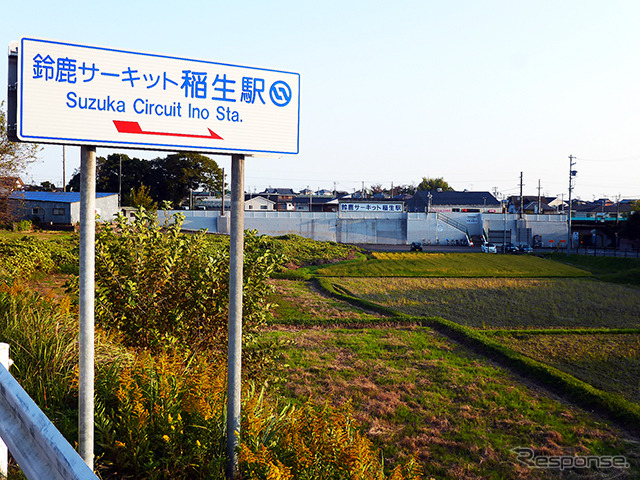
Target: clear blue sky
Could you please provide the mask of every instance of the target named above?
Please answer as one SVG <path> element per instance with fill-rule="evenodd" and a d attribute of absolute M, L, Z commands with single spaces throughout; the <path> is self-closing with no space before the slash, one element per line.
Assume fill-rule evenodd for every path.
<path fill-rule="evenodd" d="M 636 0 L 521 0 L 398 1 L 350 0 L 315 2 L 299 0 L 249 1 L 127 1 L 93 2 L 24 0 L 4 3 L 1 33 L 4 44 L 28 36 L 286 70 L 301 73 L 301 113 L 300 154 L 276 159 L 248 158 L 245 183 L 248 191 L 267 187 L 319 188 L 358 189 L 363 185 L 417 184 L 423 176 L 443 177 L 456 189 L 493 190 L 506 194 L 517 194 L 520 171 L 524 173 L 525 193 L 534 195 L 540 179 L 543 195 L 567 194 L 570 153 L 578 158 L 576 194 L 584 199 L 618 196 L 640 198 L 640 3 Z M 29 171 L 28 180 L 62 182 L 62 147 L 45 145 L 40 163 Z M 79 165 L 79 148 L 67 148 L 67 174 Z M 167 153 L 120 150 L 128 155 L 151 158 Z M 229 170 L 229 157 L 217 157 L 219 164 Z M 6 79 L 6 60 L 0 63 L 0 78 Z M 112 151 L 98 148 L 98 156 Z M 0 99 L 7 98 L 4 86 Z"/>

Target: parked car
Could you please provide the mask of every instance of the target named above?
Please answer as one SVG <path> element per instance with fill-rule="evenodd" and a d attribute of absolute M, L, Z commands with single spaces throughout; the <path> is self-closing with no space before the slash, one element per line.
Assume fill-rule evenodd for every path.
<path fill-rule="evenodd" d="M 411 243 L 410 248 L 411 251 L 417 251 L 421 252 L 423 251 L 422 244 L 423 243 L 419 242 L 416 241 Z"/>
<path fill-rule="evenodd" d="M 491 243 L 486 243 L 481 246 L 481 251 L 484 253 L 497 253 L 497 249 L 495 244 Z"/>
<path fill-rule="evenodd" d="M 505 247 L 505 253 L 509 253 L 514 254 L 522 253 L 519 248 L 519 247 L 514 244 L 510 242 L 511 243 L 507 243 Z"/>
<path fill-rule="evenodd" d="M 533 253 L 533 249 L 530 245 L 526 244 L 520 244 L 518 247 L 520 253 Z"/>

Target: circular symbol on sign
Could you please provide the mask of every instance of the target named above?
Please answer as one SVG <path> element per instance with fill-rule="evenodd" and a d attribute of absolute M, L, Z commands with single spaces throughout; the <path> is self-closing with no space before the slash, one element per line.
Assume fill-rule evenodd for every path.
<path fill-rule="evenodd" d="M 291 100 L 292 96 L 292 92 L 290 86 L 286 82 L 282 81 L 277 81 L 272 84 L 270 91 L 270 97 L 272 101 L 276 106 L 283 107 L 289 104 Z"/>

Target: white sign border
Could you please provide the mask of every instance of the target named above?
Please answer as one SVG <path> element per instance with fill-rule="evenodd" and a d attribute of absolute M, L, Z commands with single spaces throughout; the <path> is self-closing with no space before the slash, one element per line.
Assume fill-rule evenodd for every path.
<path fill-rule="evenodd" d="M 209 154 L 257 154 L 261 156 L 267 156 L 289 154 L 298 154 L 300 149 L 300 87 L 301 77 L 299 73 L 282 70 L 260 67 L 242 65 L 176 56 L 92 45 L 86 45 L 63 41 L 29 37 L 20 37 L 19 43 L 18 60 L 17 136 L 21 141 L 53 144 L 94 146 L 114 149 L 119 148 L 144 150 L 179 151 L 185 151 Z M 298 103 L 296 141 L 296 151 L 257 150 L 247 149 L 193 146 L 145 142 L 134 142 L 71 138 L 49 137 L 22 134 L 22 108 L 23 104 L 22 97 L 24 84 L 22 80 L 26 63 L 23 58 L 23 45 L 25 41 L 29 41 L 66 46 L 153 57 L 165 59 L 186 61 L 226 67 L 244 68 L 253 70 L 287 74 L 296 76 L 298 80 Z"/>

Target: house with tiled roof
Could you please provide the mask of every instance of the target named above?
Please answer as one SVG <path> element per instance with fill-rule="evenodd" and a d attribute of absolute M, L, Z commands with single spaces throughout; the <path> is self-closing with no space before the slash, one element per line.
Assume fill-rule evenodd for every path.
<path fill-rule="evenodd" d="M 410 199 L 405 202 L 407 212 L 429 212 L 452 213 L 462 212 L 475 213 L 500 213 L 502 210 L 501 204 L 489 191 L 450 191 L 434 190 L 428 191 L 422 190 L 418 190 Z"/>

